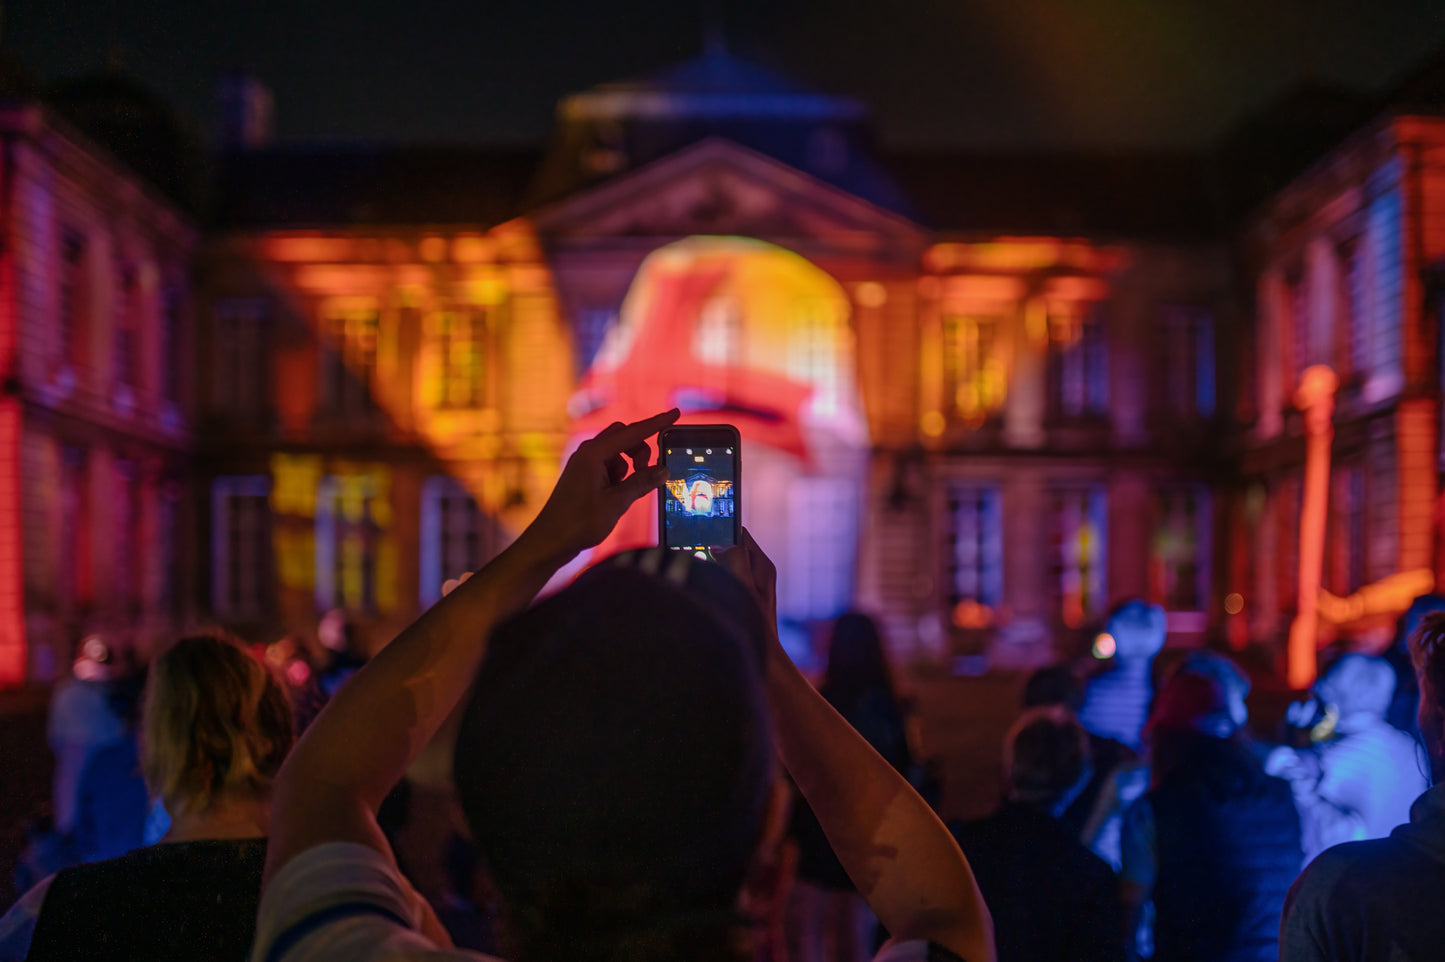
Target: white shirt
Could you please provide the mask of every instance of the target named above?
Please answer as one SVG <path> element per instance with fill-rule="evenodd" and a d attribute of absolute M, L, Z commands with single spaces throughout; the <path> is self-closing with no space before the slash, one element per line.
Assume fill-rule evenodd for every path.
<path fill-rule="evenodd" d="M 424 910 L 424 901 L 379 851 L 354 843 L 329 843 L 310 848 L 288 863 L 269 884 L 261 900 L 251 962 L 500 962 L 490 957 L 463 950 L 439 948 L 418 931 Z M 873 962 L 926 962 L 929 947 L 922 941 L 886 946 Z"/>

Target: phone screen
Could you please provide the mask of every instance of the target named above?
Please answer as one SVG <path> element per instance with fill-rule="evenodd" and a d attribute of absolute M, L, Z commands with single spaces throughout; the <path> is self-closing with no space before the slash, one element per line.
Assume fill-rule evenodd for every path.
<path fill-rule="evenodd" d="M 674 436 L 663 440 L 663 459 L 669 470 L 669 479 L 663 492 L 662 545 L 673 548 L 698 550 L 717 545 L 733 545 L 736 541 L 738 478 L 736 441 L 724 438 L 715 440 L 678 438 Z"/>

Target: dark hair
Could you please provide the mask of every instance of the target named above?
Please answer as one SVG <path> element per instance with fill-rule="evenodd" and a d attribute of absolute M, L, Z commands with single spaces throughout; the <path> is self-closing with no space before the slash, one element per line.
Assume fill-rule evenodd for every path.
<path fill-rule="evenodd" d="M 1436 777 L 1445 775 L 1445 728 L 1445 612 L 1432 612 L 1423 616 L 1415 630 L 1408 639 L 1413 663 L 1418 680 L 1420 693 L 1419 723 Z"/>
<path fill-rule="evenodd" d="M 1086 733 L 1068 709 L 1058 704 L 1029 709 L 1015 722 L 1006 737 L 1005 762 L 1011 797 L 1019 802 L 1049 807 L 1057 803 L 1082 780 L 1090 765 L 1090 751 Z"/>
<path fill-rule="evenodd" d="M 733 904 L 699 905 L 682 901 L 673 890 L 648 882 L 561 878 L 528 893 L 503 888 L 500 892 L 499 934 L 504 957 L 519 962 L 652 962 L 745 962 L 753 957 L 749 928 Z"/>
<path fill-rule="evenodd" d="M 1084 701 L 1084 688 L 1078 676 L 1065 665 L 1055 665 L 1038 669 L 1029 676 L 1023 692 L 1022 701 L 1024 708 L 1058 705 L 1065 707 L 1076 713 L 1080 710 Z"/>
<path fill-rule="evenodd" d="M 882 692 L 892 703 L 898 701 L 892 675 L 876 622 L 869 616 L 859 612 L 850 612 L 841 616 L 834 624 L 827 665 L 820 691 L 833 707 L 846 717 L 852 713 L 866 695 Z"/>

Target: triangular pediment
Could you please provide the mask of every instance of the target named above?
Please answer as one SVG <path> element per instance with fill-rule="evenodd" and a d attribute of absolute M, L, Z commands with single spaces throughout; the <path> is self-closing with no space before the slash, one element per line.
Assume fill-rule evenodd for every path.
<path fill-rule="evenodd" d="M 920 249 L 926 242 L 925 231 L 912 220 L 823 182 L 810 175 L 724 138 L 710 138 L 537 211 L 531 218 L 541 236 L 554 239 L 667 238 L 697 234 L 750 236 L 784 243 L 810 240 L 856 248 L 881 243 Z"/>

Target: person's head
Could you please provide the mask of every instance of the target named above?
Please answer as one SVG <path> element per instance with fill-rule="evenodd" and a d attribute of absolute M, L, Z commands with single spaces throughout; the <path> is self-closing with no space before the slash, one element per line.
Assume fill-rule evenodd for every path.
<path fill-rule="evenodd" d="M 1068 666 L 1056 665 L 1038 669 L 1031 674 L 1025 685 L 1022 702 L 1024 708 L 1051 706 L 1062 706 L 1076 713 L 1083 707 L 1085 690 L 1078 676 Z"/>
<path fill-rule="evenodd" d="M 1145 730 L 1146 741 L 1177 732 L 1189 732 L 1214 737 L 1228 737 L 1240 728 L 1231 710 L 1230 701 L 1224 685 L 1213 674 L 1191 671 L 1176 671 L 1164 682 L 1155 698 Z"/>
<path fill-rule="evenodd" d="M 181 639 L 159 657 L 151 667 L 143 706 L 142 751 L 145 779 L 173 815 L 204 813 L 224 799 L 266 799 L 272 782 L 293 741 L 291 709 L 284 689 L 267 669 L 244 650 L 239 642 L 225 636 L 194 636 Z"/>
<path fill-rule="evenodd" d="M 1384 659 L 1356 653 L 1342 655 L 1315 684 L 1314 693 L 1321 703 L 1332 708 L 1341 721 L 1362 716 L 1377 719 L 1384 719 L 1392 700 L 1396 685 L 1394 670 Z"/>
<path fill-rule="evenodd" d="M 1435 782 L 1445 778 L 1445 611 L 1426 614 L 1408 641 L 1419 684 L 1420 698 L 1418 709 L 1418 725 L 1430 759 Z"/>
<path fill-rule="evenodd" d="M 1140 599 L 1132 599 L 1117 606 L 1109 618 L 1106 630 L 1116 643 L 1116 657 L 1121 663 L 1133 661 L 1146 661 L 1153 658 L 1164 646 L 1167 632 L 1167 620 L 1163 608 Z"/>
<path fill-rule="evenodd" d="M 516 962 L 560 959 L 738 958 L 743 951 L 745 884 L 761 874 L 781 831 L 781 799 L 761 681 L 766 625 L 747 590 L 721 566 L 653 548 L 624 554 L 583 574 L 571 586 L 495 629 L 462 722 L 455 751 L 455 784 L 478 848 L 499 892 L 504 941 Z"/>
<path fill-rule="evenodd" d="M 879 690 L 893 697 L 894 692 L 892 677 L 882 639 L 876 623 L 869 615 L 850 611 L 838 618 L 833 627 L 826 668 L 821 690 L 835 706 L 841 706 L 840 710 L 850 708 L 865 694 Z"/>
<path fill-rule="evenodd" d="M 1038 807 L 1056 815 L 1071 802 L 1088 778 L 1091 766 L 1090 748 L 1086 732 L 1068 709 L 1058 705 L 1032 708 L 1024 712 L 1011 727 L 1005 738 L 1004 759 L 1008 796 L 1012 801 Z"/>
<path fill-rule="evenodd" d="M 1427 614 L 1434 612 L 1445 611 L 1445 596 L 1434 592 L 1415 597 L 1400 618 L 1398 624 L 1399 635 L 1397 640 L 1401 640 L 1407 645 Z"/>
<path fill-rule="evenodd" d="M 1238 727 L 1231 713 L 1228 697 L 1222 684 L 1212 675 L 1190 672 L 1175 672 L 1166 679 L 1156 695 L 1144 733 L 1149 752 L 1152 783 L 1158 786 L 1182 773 L 1192 773 L 1218 785 L 1235 786 L 1252 777 L 1251 767 L 1238 747 Z"/>
<path fill-rule="evenodd" d="M 1187 673 L 1205 676 L 1215 681 L 1224 695 L 1227 711 L 1234 729 L 1241 729 L 1248 721 L 1247 697 L 1251 688 L 1251 681 L 1232 660 L 1211 650 L 1199 649 L 1188 653 L 1174 669 L 1173 674 Z"/>
<path fill-rule="evenodd" d="M 349 654 L 354 653 L 355 644 L 354 629 L 345 612 L 339 609 L 333 609 L 326 612 L 318 622 L 317 637 L 323 647 L 336 654 Z"/>

